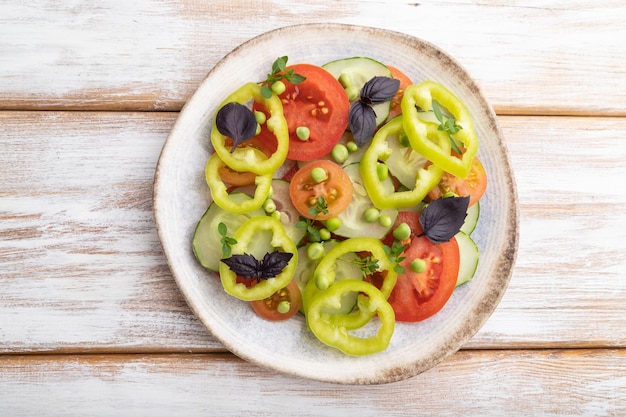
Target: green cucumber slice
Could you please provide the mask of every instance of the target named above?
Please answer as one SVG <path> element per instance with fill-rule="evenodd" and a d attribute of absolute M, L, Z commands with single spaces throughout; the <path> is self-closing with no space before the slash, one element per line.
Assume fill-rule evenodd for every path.
<path fill-rule="evenodd" d="M 218 232 L 218 226 L 220 222 L 226 224 L 229 236 L 232 236 L 239 227 L 247 220 L 252 217 L 259 216 L 265 216 L 265 212 L 261 209 L 242 214 L 235 214 L 221 208 L 216 204 L 212 202 L 207 209 L 199 221 L 194 231 L 192 242 L 193 253 L 201 265 L 209 270 L 217 272 L 219 269 L 219 264 L 222 257 L 222 250 L 221 237 Z M 248 195 L 244 193 L 233 193 L 229 196 L 235 201 L 242 202 L 252 198 Z"/>
<path fill-rule="evenodd" d="M 352 181 L 353 187 L 353 194 L 351 203 L 344 211 L 337 216 L 341 221 L 341 226 L 333 233 L 346 238 L 367 236 L 380 239 L 386 235 L 394 224 L 398 214 L 398 209 L 387 209 L 379 211 L 381 215 L 389 216 L 391 220 L 391 226 L 382 226 L 378 222 L 370 223 L 366 222 L 363 218 L 365 211 L 371 208 L 375 208 L 365 189 L 360 175 L 358 163 L 354 163 L 343 168 Z M 393 181 L 389 178 L 383 183 L 389 188 L 389 192 L 393 192 L 394 188 Z"/>
<path fill-rule="evenodd" d="M 475 242 L 471 238 L 470 236 L 463 232 L 459 232 L 455 236 L 459 248 L 460 260 L 459 272 L 456 285 L 457 287 L 471 280 L 476 272 L 479 260 L 479 250 Z"/>
<path fill-rule="evenodd" d="M 353 57 L 349 58 L 332 61 L 321 66 L 332 74 L 343 86 L 351 103 L 358 100 L 361 89 L 366 82 L 376 76 L 392 77 L 391 73 L 386 65 L 371 58 L 365 57 Z M 391 106 L 391 101 L 383 103 L 372 106 L 376 114 L 376 121 L 378 126 L 385 122 L 389 115 Z"/>
<path fill-rule="evenodd" d="M 284 227 L 287 235 L 298 245 L 305 236 L 307 231 L 296 227 L 296 225 L 300 219 L 300 215 L 291 201 L 289 190 L 289 182 L 281 179 L 274 179 L 272 182 L 272 188 L 273 192 L 271 197 L 274 201 L 278 212 L 280 212 L 280 222 Z"/>
<path fill-rule="evenodd" d="M 297 222 L 300 220 L 298 212 L 292 204 L 289 193 L 289 181 L 276 178 L 272 180 L 272 199 L 276 205 L 276 209 L 280 214 L 280 223 L 284 226 L 286 234 L 298 245 L 307 232 L 296 227 Z M 239 187 L 232 192 L 239 192 L 251 195 L 254 194 L 255 185 Z"/>
<path fill-rule="evenodd" d="M 429 161 L 420 154 L 413 150 L 411 146 L 404 146 L 399 139 L 399 135 L 395 135 L 387 139 L 387 144 L 391 152 L 389 156 L 385 161 L 390 173 L 399 180 L 401 184 L 409 189 L 415 188 L 416 179 L 419 169 L 424 167 Z"/>
<path fill-rule="evenodd" d="M 480 212 L 480 204 L 481 203 L 477 202 L 468 208 L 467 215 L 464 223 L 460 229 L 460 231 L 468 235 L 469 235 L 475 230 L 478 220 Z"/>

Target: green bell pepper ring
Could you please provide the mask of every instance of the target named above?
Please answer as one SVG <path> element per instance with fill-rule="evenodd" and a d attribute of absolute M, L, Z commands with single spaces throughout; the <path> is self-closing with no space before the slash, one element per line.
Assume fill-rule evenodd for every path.
<path fill-rule="evenodd" d="M 388 271 L 380 290 L 386 298 L 391 294 L 397 278 L 397 274 L 394 270 L 394 263 L 388 257 L 380 240 L 368 237 L 357 237 L 355 238 L 350 238 L 340 242 L 330 249 L 317 265 L 312 277 L 319 289 L 326 289 L 334 283 L 336 274 L 336 264 L 340 257 L 348 253 L 354 253 L 367 252 L 371 253 L 371 258 L 377 261 L 378 271 Z"/>
<path fill-rule="evenodd" d="M 211 191 L 212 198 L 217 205 L 223 209 L 230 211 L 236 214 L 240 214 L 255 210 L 261 207 L 268 197 L 270 193 L 273 173 L 269 173 L 264 175 L 259 175 L 255 178 L 256 190 L 253 198 L 242 202 L 238 202 L 231 199 L 227 191 L 227 186 L 221 179 L 218 170 L 225 164 L 216 153 L 209 158 L 205 167 L 205 179 Z M 262 153 L 262 152 L 255 149 L 256 152 Z"/>
<path fill-rule="evenodd" d="M 407 208 L 415 206 L 421 202 L 427 195 L 440 181 L 444 171 L 434 163 L 425 168 L 417 169 L 415 180 L 415 188 L 404 191 L 389 192 L 378 175 L 377 166 L 379 160 L 390 151 L 387 140 L 390 136 L 402 133 L 405 129 L 404 116 L 398 116 L 381 127 L 372 140 L 370 145 L 362 157 L 359 167 L 364 186 L 372 202 L 378 209 Z M 425 124 L 420 121 L 418 128 L 429 143 L 434 139 L 440 148 L 446 148 L 450 151 L 450 141 L 445 133 L 438 130 L 435 124 L 431 123 Z"/>
<path fill-rule="evenodd" d="M 437 82 L 428 80 L 406 87 L 401 104 L 404 122 L 404 127 L 413 149 L 447 172 L 461 178 L 467 177 L 478 148 L 478 138 L 474 128 L 473 120 L 467 108 L 453 93 Z M 457 124 L 463 128 L 452 136 L 461 142 L 465 150 L 460 158 L 451 154 L 449 146 L 445 147 L 428 139 L 424 127 L 428 122 L 421 121 L 418 115 L 418 107 L 425 111 L 431 109 L 433 100 L 435 100 L 449 112 L 455 119 Z"/>
<path fill-rule="evenodd" d="M 363 281 L 348 279 L 340 281 L 315 295 L 311 301 L 306 316 L 308 326 L 318 339 L 326 345 L 336 348 L 349 355 L 360 356 L 381 352 L 387 348 L 393 335 L 395 324 L 395 315 L 393 309 L 384 296 L 374 285 Z M 361 337 L 349 334 L 346 328 L 333 323 L 330 319 L 333 315 L 322 311 L 340 304 L 342 296 L 349 292 L 359 292 L 365 294 L 368 300 L 368 305 L 371 310 L 371 315 L 377 314 L 380 323 L 375 336 Z"/>
<path fill-rule="evenodd" d="M 394 264 L 389 259 L 380 240 L 367 237 L 351 238 L 340 242 L 331 249 L 327 253 L 319 262 L 302 295 L 305 315 L 308 313 L 309 302 L 320 292 L 334 285 L 337 269 L 336 264 L 343 255 L 350 253 L 369 252 L 372 260 L 377 260 L 377 270 L 386 272 L 380 291 L 385 299 L 389 297 L 397 279 L 397 273 L 394 269 Z M 374 312 L 370 306 L 370 300 L 364 295 L 358 295 L 356 307 L 352 312 L 345 314 L 333 314 L 329 319 L 334 325 L 350 329 L 355 329 L 361 327 L 370 320 Z"/>
<path fill-rule="evenodd" d="M 243 105 L 251 99 L 262 104 L 270 115 L 266 121 L 269 130 L 277 137 L 277 150 L 268 158 L 264 155 L 260 159 L 256 153 L 251 153 L 249 148 L 237 148 L 231 153 L 230 149 L 225 146 L 226 137 L 219 132 L 214 117 L 211 135 L 211 142 L 216 152 L 229 168 L 242 172 L 249 171 L 259 175 L 263 175 L 273 172 L 280 167 L 286 158 L 289 145 L 289 135 L 288 126 L 283 114 L 283 108 L 280 99 L 274 94 L 269 98 L 265 98 L 261 93 L 261 87 L 254 83 L 250 82 L 245 84 L 226 98 L 222 103 L 219 108 L 230 102 L 237 102 Z"/>
<path fill-rule="evenodd" d="M 294 276 L 298 260 L 297 249 L 294 242 L 287 234 L 279 220 L 268 216 L 257 216 L 249 219 L 240 226 L 233 236 L 237 243 L 231 246 L 232 254 L 245 254 L 251 241 L 257 237 L 259 232 L 272 231 L 271 246 L 281 251 L 293 254 L 293 256 L 282 272 L 272 278 L 262 280 L 252 287 L 248 287 L 241 283 L 237 283 L 237 275 L 224 263 L 220 261 L 219 273 L 224 290 L 229 294 L 239 299 L 246 301 L 263 300 L 288 285 Z"/>

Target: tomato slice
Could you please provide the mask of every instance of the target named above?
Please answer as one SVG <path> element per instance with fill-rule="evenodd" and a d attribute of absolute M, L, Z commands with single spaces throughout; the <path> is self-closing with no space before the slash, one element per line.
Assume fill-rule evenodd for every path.
<path fill-rule="evenodd" d="M 255 180 L 257 175 L 251 172 L 241 172 L 232 169 L 226 165 L 218 168 L 218 172 L 222 181 L 232 186 L 243 186 L 255 184 Z M 236 147 L 241 148 L 252 147 L 261 151 L 269 158 L 273 152 L 268 149 L 256 136 L 250 139 L 241 143 Z M 233 141 L 231 138 L 227 138 L 225 142 L 225 146 L 228 147 L 232 146 Z"/>
<path fill-rule="evenodd" d="M 288 286 L 278 291 L 266 299 L 261 300 L 251 301 L 250 304 L 254 311 L 263 319 L 271 321 L 279 321 L 286 320 L 292 317 L 300 310 L 302 303 L 302 297 L 297 283 L 292 279 L 288 285 Z M 289 303 L 289 309 L 285 312 L 280 312 L 278 307 L 281 302 L 285 302 Z"/>
<path fill-rule="evenodd" d="M 397 224 L 404 222 L 410 226 L 412 231 L 408 248 L 403 252 L 404 260 L 399 264 L 405 268 L 405 273 L 398 275 L 396 284 L 388 300 L 395 312 L 397 321 L 408 322 L 415 322 L 424 320 L 432 316 L 442 309 L 452 294 L 456 285 L 460 262 L 459 249 L 455 238 L 442 244 L 435 244 L 431 242 L 424 236 L 420 236 L 422 229 L 419 223 L 419 214 L 411 212 L 400 212 Z M 416 257 L 425 261 L 425 269 L 419 273 L 411 270 L 410 264 Z"/>
<path fill-rule="evenodd" d="M 401 103 L 405 88 L 412 84 L 413 84 L 412 80 L 403 72 L 397 68 L 392 66 L 387 65 L 387 67 L 391 73 L 392 77 L 396 79 L 400 80 L 400 85 L 398 90 L 396 94 L 392 100 L 390 112 L 388 117 L 388 121 L 393 118 L 402 113 Z"/>
<path fill-rule="evenodd" d="M 352 182 L 344 170 L 337 164 L 329 160 L 318 160 L 305 165 L 294 174 L 289 187 L 290 197 L 295 208 L 305 218 L 320 220 L 326 220 L 336 216 L 348 207 L 352 199 L 353 189 Z M 316 181 L 313 177 L 312 173 L 315 168 L 320 168 L 324 170 L 327 176 L 325 180 L 321 181 Z M 326 205 L 325 213 L 320 210 L 316 210 L 315 213 L 311 213 L 311 208 L 315 207 L 320 197 L 322 197 Z"/>
<path fill-rule="evenodd" d="M 350 104 L 347 96 L 341 84 L 327 71 L 321 67 L 309 64 L 297 64 L 286 68 L 286 71 L 292 69 L 297 73 L 307 78 L 301 84 L 292 84 L 283 79 L 286 89 L 279 96 L 283 104 L 283 113 L 288 125 L 290 140 L 287 158 L 302 161 L 317 159 L 330 152 L 340 139 L 347 127 Z M 276 149 L 276 139 L 264 124 L 258 137 L 272 150 Z M 310 132 L 308 140 L 302 140 L 297 137 L 296 131 L 297 127 L 307 127 Z M 254 103 L 254 109 L 266 112 L 260 104 Z"/>
<path fill-rule="evenodd" d="M 445 171 L 440 182 L 434 189 L 429 192 L 428 197 L 432 200 L 438 199 L 450 191 L 455 194 L 462 197 L 470 196 L 469 206 L 471 206 L 480 200 L 486 189 L 487 185 L 487 176 L 484 167 L 478 158 L 475 156 L 467 178 L 460 178 Z"/>

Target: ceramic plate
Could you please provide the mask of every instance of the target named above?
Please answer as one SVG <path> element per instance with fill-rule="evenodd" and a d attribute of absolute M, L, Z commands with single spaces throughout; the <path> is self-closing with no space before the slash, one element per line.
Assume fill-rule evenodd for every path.
<path fill-rule="evenodd" d="M 515 185 L 502 136 L 493 111 L 476 83 L 454 59 L 430 43 L 404 34 L 366 27 L 332 24 L 314 24 L 285 27 L 262 34 L 237 47 L 212 69 L 182 110 L 163 148 L 156 170 L 154 188 L 154 211 L 159 236 L 175 280 L 194 313 L 210 332 L 232 352 L 243 359 L 280 372 L 322 381 L 349 384 L 385 383 L 405 379 L 429 369 L 456 351 L 477 332 L 496 307 L 509 282 L 518 244 L 518 218 Z M 300 316 L 285 322 L 268 322 L 261 319 L 244 303 L 226 294 L 215 274 L 203 269 L 194 257 L 191 244 L 194 228 L 212 199 L 204 178 L 204 166 L 211 152 L 209 135 L 216 106 L 229 94 L 245 82 L 262 80 L 276 57 L 289 56 L 289 64 L 305 62 L 321 65 L 332 60 L 355 56 L 367 56 L 402 69 L 416 82 L 431 78 L 448 87 L 465 103 L 473 116 L 480 143 L 478 155 L 485 167 L 490 183 L 481 203 L 481 215 L 477 228 L 472 235 L 480 249 L 481 257 L 474 280 L 456 290 L 442 311 L 424 322 L 409 324 L 397 323 L 389 348 L 381 353 L 363 357 L 351 357 L 324 345 L 308 330 L 304 318 Z"/>

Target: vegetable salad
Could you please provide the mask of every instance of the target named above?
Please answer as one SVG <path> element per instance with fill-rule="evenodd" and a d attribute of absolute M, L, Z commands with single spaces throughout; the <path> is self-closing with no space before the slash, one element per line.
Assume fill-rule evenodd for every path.
<path fill-rule="evenodd" d="M 333 61 L 321 66 L 308 63 L 287 64 L 288 57 L 279 57 L 261 82 L 246 80 L 217 107 L 210 138 L 214 149 L 205 166 L 205 175 L 213 200 L 197 224 L 192 243 L 195 256 L 204 267 L 218 273 L 224 290 L 267 320 L 280 321 L 302 314 L 310 331 L 323 343 L 350 355 L 365 355 L 383 351 L 390 343 L 396 321 L 416 322 L 428 319 L 443 308 L 456 287 L 472 279 L 480 256 L 471 236 L 479 216 L 481 198 L 488 184 L 485 171 L 477 157 L 478 141 L 471 116 L 464 104 L 445 86 L 431 80 L 412 80 L 401 70 L 367 57 L 354 57 Z"/>

